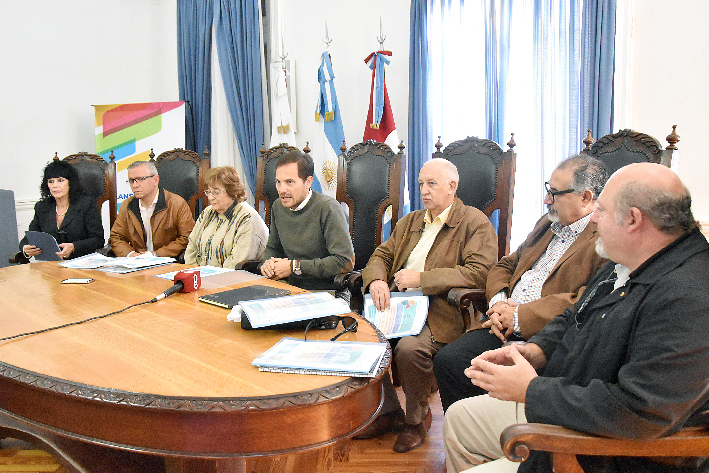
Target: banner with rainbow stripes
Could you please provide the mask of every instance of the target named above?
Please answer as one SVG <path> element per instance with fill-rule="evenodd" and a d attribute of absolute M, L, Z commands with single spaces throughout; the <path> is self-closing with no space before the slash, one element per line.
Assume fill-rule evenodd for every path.
<path fill-rule="evenodd" d="M 117 184 L 118 204 L 133 194 L 127 182 L 127 168 L 132 162 L 149 160 L 150 149 L 153 149 L 156 156 L 163 152 L 177 148 L 185 148 L 185 101 L 175 102 L 162 102 L 123 104 L 95 105 L 95 152 L 108 161 L 110 153 L 114 154 L 117 167 Z"/>

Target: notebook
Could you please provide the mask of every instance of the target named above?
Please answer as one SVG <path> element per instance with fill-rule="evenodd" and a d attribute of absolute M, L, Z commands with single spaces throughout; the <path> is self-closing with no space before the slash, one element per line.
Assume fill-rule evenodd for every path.
<path fill-rule="evenodd" d="M 225 308 L 230 309 L 235 305 L 244 300 L 264 299 L 283 296 L 291 294 L 289 290 L 262 285 L 252 285 L 239 288 L 227 290 L 199 297 L 199 301 L 204 302 Z"/>

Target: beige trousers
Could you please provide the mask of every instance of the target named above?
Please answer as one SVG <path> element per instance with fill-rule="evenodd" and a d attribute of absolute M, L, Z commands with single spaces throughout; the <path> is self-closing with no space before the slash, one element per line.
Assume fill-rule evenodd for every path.
<path fill-rule="evenodd" d="M 398 342 L 394 350 L 394 358 L 399 379 L 406 399 L 405 420 L 407 424 L 415 425 L 422 422 L 429 409 L 428 399 L 431 393 L 431 387 L 434 380 L 432 357 L 446 344 L 435 342 L 432 338 L 429 326 L 425 324 L 419 335 L 402 337 Z M 384 380 L 384 402 L 381 413 L 386 414 L 397 410 L 400 406 L 396 392 L 388 376 Z"/>
<path fill-rule="evenodd" d="M 484 395 L 463 399 L 451 405 L 446 413 L 443 428 L 447 473 L 458 473 L 464 471 L 471 473 L 497 472 L 501 473 L 516 472 L 520 463 L 508 461 L 504 456 L 500 443 L 500 435 L 505 428 L 513 424 L 526 422 L 523 404 L 510 401 L 503 401 Z"/>

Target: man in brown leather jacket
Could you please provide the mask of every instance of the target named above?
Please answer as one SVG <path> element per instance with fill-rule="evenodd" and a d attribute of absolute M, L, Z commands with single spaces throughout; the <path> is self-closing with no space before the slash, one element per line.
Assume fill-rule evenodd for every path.
<path fill-rule="evenodd" d="M 147 161 L 137 161 L 128 166 L 128 180 L 134 195 L 122 203 L 117 217 L 112 227 L 109 242 L 114 253 L 119 257 L 134 256 L 150 252 L 154 255 L 164 257 L 176 257 L 184 251 L 187 245 L 189 236 L 195 222 L 191 210 L 183 198 L 159 187 L 160 178 L 154 164 Z"/>

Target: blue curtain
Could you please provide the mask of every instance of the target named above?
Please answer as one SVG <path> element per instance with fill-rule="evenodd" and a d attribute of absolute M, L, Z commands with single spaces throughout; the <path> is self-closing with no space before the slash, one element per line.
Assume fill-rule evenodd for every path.
<path fill-rule="evenodd" d="M 238 143 L 246 180 L 252 191 L 255 191 L 257 158 L 264 139 L 263 116 L 263 101 L 260 50 L 259 0 L 216 0 L 214 4 L 214 22 L 219 64 L 223 80 L 227 103 Z"/>
<path fill-rule="evenodd" d="M 186 126 L 185 147 L 200 154 L 211 141 L 211 62 L 212 0 L 178 0 L 177 5 L 178 78 L 179 82 L 179 99 L 189 102 L 186 106 Z"/>
<path fill-rule="evenodd" d="M 613 132 L 613 95 L 614 57 L 614 46 L 616 23 L 616 0 L 584 0 L 582 56 L 581 107 L 582 130 L 591 129 L 596 139 Z"/>
<path fill-rule="evenodd" d="M 512 18 L 511 10 L 512 0 L 486 0 L 485 9 L 488 13 L 485 19 L 485 56 L 486 66 L 485 70 L 486 104 L 485 116 L 486 120 L 486 138 L 494 141 L 504 148 L 504 144 L 510 139 L 505 136 L 504 121 L 504 115 L 507 102 L 507 77 L 509 73 L 510 49 L 510 26 Z M 499 3 L 499 13 L 496 4 Z"/>
<path fill-rule="evenodd" d="M 428 25 L 428 0 L 411 0 L 410 11 L 410 45 L 409 68 L 409 105 L 408 128 L 409 145 L 407 154 L 408 158 L 408 177 L 411 211 L 423 208 L 418 183 L 418 172 L 432 154 L 433 146 L 430 134 L 430 118 L 428 110 Z"/>

